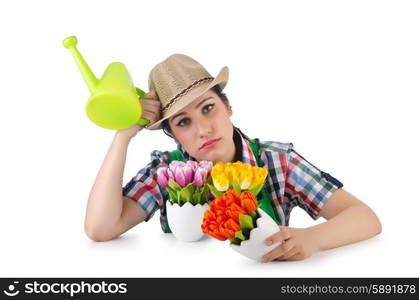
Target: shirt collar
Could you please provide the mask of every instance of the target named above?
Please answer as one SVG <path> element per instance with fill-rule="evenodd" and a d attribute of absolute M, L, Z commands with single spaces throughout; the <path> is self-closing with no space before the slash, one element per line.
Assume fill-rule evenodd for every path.
<path fill-rule="evenodd" d="M 250 146 L 250 141 L 244 137 L 238 129 L 234 129 L 234 134 L 235 138 L 239 141 L 240 145 L 239 149 L 241 150 L 241 157 L 240 161 L 246 164 L 253 166 L 251 167 L 256 166 L 256 159 Z"/>
<path fill-rule="evenodd" d="M 256 159 L 253 153 L 248 140 L 241 134 L 240 130 L 234 128 L 233 133 L 233 138 L 236 148 L 239 152 L 237 157 L 239 157 L 241 162 L 248 164 L 252 166 L 256 166 Z M 185 159 L 185 160 L 189 160 L 198 161 L 188 153 L 187 153 L 180 143 L 179 145 L 178 143 L 177 148 L 183 155 Z"/>

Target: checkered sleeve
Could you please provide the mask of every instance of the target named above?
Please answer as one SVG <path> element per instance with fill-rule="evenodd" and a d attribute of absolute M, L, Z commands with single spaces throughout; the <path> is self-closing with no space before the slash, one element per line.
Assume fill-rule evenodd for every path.
<path fill-rule="evenodd" d="M 288 153 L 288 159 L 287 178 L 285 183 L 286 193 L 291 197 L 290 201 L 303 209 L 315 220 L 319 218 L 319 213 L 322 207 L 337 189 L 343 187 L 343 184 L 338 180 L 329 174 L 322 171 L 312 164 L 299 154 L 291 147 L 290 151 Z"/>
<path fill-rule="evenodd" d="M 164 166 L 168 165 L 169 157 L 169 153 L 156 150 L 151 152 L 151 162 L 139 171 L 136 176 L 131 179 L 123 188 L 123 195 L 137 202 L 137 203 L 147 214 L 145 221 L 147 221 L 153 216 L 155 212 L 163 204 L 163 193 L 162 188 L 158 185 L 156 172 L 158 167 Z"/>

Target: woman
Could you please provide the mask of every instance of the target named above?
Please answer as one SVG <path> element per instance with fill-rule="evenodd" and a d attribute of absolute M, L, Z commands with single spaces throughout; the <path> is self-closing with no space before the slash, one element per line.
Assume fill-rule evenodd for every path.
<path fill-rule="evenodd" d="M 232 108 L 226 95 L 222 92 L 228 81 L 228 68 L 224 67 L 214 79 L 201 64 L 186 55 L 176 54 L 170 56 L 153 68 L 149 77 L 149 92 L 142 99 L 143 117 L 151 121 L 145 128 L 152 130 L 163 129 L 165 133 L 174 139 L 185 159 L 201 161 L 208 160 L 215 162 L 233 162 L 238 160 L 253 165 L 259 164 L 270 171 L 265 185 L 274 213 L 282 226 L 280 232 L 266 239 L 266 244 L 284 242 L 264 257 L 263 261 L 280 260 L 299 260 L 307 258 L 317 251 L 329 249 L 370 238 L 381 232 L 381 224 L 374 212 L 365 204 L 343 189 L 340 181 L 312 165 L 294 150 L 292 143 L 264 142 L 255 139 L 259 146 L 259 152 L 254 154 L 249 144 L 249 138 L 231 124 Z M 128 145 L 131 139 L 145 127 L 134 126 L 128 129 L 117 131 L 92 188 L 88 202 L 85 225 L 86 234 L 94 241 L 104 241 L 114 239 L 142 221 L 148 221 L 155 211 L 160 209 L 160 219 L 163 231 L 167 230 L 167 221 L 165 207 L 166 191 L 157 185 L 156 168 L 170 163 L 169 152 L 156 150 L 151 153 L 151 162 L 126 184 L 121 193 L 123 173 Z M 292 208 L 296 206 L 302 207 L 313 219 L 323 217 L 328 221 L 305 229 L 287 227 Z"/>

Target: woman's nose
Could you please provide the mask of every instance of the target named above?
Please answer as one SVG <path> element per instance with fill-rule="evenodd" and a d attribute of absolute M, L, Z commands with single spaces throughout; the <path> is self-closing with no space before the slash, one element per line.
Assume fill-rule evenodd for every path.
<path fill-rule="evenodd" d="M 211 120 L 200 119 L 196 124 L 197 124 L 197 131 L 199 136 L 202 137 L 203 137 L 207 136 L 212 133 L 213 129 Z"/>

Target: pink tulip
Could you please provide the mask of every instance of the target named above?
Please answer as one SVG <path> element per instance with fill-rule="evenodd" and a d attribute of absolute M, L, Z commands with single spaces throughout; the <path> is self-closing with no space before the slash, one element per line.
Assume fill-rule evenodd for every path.
<path fill-rule="evenodd" d="M 171 170 L 174 177 L 173 180 L 180 185 L 183 186 L 185 185 L 183 185 L 185 181 L 182 169 L 184 167 L 185 163 L 180 161 L 172 161 L 169 165 L 169 169 Z"/>
<path fill-rule="evenodd" d="M 182 167 L 182 169 L 185 165 L 185 162 L 179 161 L 173 161 L 169 164 L 169 168 L 173 170 L 178 167 Z"/>
<path fill-rule="evenodd" d="M 162 170 L 158 171 L 158 176 L 161 175 L 161 185 L 163 186 L 167 185 L 169 179 L 173 180 L 178 184 L 183 187 L 193 182 L 195 187 L 202 187 L 206 180 L 210 174 L 213 163 L 210 161 L 203 161 L 199 162 L 193 161 L 187 161 L 186 163 L 181 161 L 172 161 L 167 169 L 165 166 Z"/>
<path fill-rule="evenodd" d="M 211 161 L 201 161 L 199 164 L 200 167 L 202 167 L 206 169 L 206 176 L 205 181 L 206 179 L 210 174 L 213 164 Z"/>
<path fill-rule="evenodd" d="M 182 168 L 180 167 L 176 167 L 173 171 L 175 177 L 175 181 L 181 186 L 186 186 L 186 178 Z"/>
<path fill-rule="evenodd" d="M 187 165 L 191 167 L 194 172 L 195 172 L 199 165 L 198 162 L 194 161 L 187 161 L 186 164 Z"/>
<path fill-rule="evenodd" d="M 168 169 L 167 170 L 168 179 L 176 180 L 175 179 L 175 177 L 173 172 L 170 168 Z"/>
<path fill-rule="evenodd" d="M 194 179 L 194 172 L 193 168 L 186 164 L 183 168 L 182 170 L 185 176 L 185 185 L 187 185 L 193 181 Z"/>
<path fill-rule="evenodd" d="M 194 184 L 192 184 L 196 187 L 202 187 L 204 184 L 206 180 L 206 174 L 207 170 L 206 169 L 202 167 L 198 167 L 195 172 L 194 177 Z"/>
<path fill-rule="evenodd" d="M 166 187 L 168 184 L 168 180 L 169 178 L 167 173 L 168 169 L 167 167 L 161 167 L 157 169 L 157 178 L 159 185 L 163 186 L 161 187 Z"/>
<path fill-rule="evenodd" d="M 213 163 L 212 161 L 200 161 L 199 164 L 199 166 L 211 166 L 212 168 Z"/>

